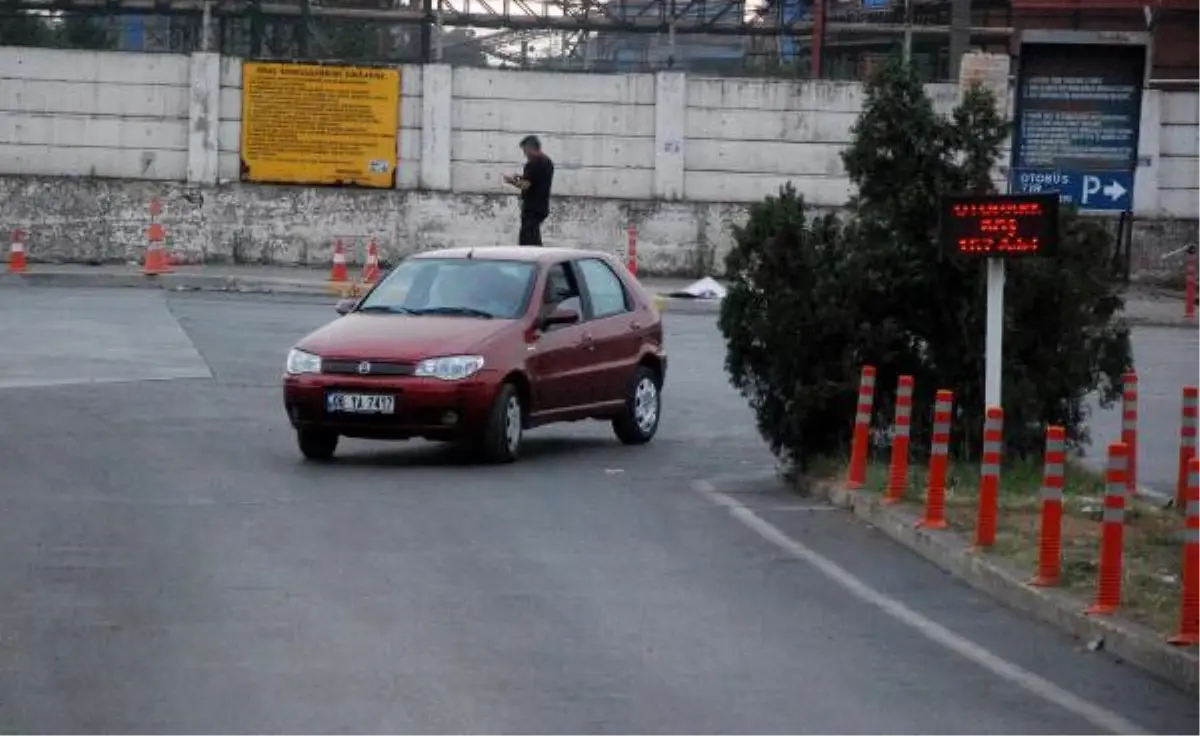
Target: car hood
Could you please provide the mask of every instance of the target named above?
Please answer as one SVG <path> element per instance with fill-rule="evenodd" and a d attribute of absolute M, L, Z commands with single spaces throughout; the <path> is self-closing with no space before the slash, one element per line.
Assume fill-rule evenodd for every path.
<path fill-rule="evenodd" d="M 473 353 L 479 351 L 484 343 L 512 324 L 511 320 L 495 320 L 461 317 L 350 313 L 335 320 L 305 337 L 295 347 L 328 358 L 365 359 L 410 362 L 431 357 Z"/>

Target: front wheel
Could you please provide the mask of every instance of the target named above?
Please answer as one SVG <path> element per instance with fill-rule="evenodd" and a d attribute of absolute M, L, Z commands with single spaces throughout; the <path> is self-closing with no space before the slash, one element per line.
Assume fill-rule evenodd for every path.
<path fill-rule="evenodd" d="M 523 437 L 524 410 L 519 392 L 513 384 L 505 383 L 500 389 L 491 409 L 479 448 L 485 461 L 498 464 L 511 463 L 518 458 Z"/>
<path fill-rule="evenodd" d="M 655 373 L 645 366 L 639 366 L 635 372 L 629 385 L 623 413 L 615 418 L 612 423 L 615 435 L 623 443 L 629 445 L 647 444 L 656 434 L 661 414 L 661 393 L 659 384 Z"/>
<path fill-rule="evenodd" d="M 332 459 L 337 447 L 339 438 L 336 433 L 312 429 L 298 429 L 297 434 L 298 444 L 301 452 L 307 460 L 326 461 Z"/>

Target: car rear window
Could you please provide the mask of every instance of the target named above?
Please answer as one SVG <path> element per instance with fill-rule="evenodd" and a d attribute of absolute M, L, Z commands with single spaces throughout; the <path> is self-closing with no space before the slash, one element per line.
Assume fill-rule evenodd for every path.
<path fill-rule="evenodd" d="M 513 319 L 525 313 L 538 266 L 532 263 L 481 258 L 464 259 L 460 258 L 419 258 L 402 261 L 363 302 L 358 308 L 388 308 L 419 313 L 423 310 L 448 310 L 459 309 L 485 313 L 496 318 Z"/>

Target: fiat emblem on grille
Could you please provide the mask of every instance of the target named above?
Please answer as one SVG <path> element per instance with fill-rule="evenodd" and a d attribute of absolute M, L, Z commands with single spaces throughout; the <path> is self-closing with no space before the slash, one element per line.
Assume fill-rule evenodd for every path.
<path fill-rule="evenodd" d="M 366 374 L 370 373 L 371 369 L 371 364 L 366 361 L 362 361 L 357 366 L 357 372 L 360 374 Z"/>

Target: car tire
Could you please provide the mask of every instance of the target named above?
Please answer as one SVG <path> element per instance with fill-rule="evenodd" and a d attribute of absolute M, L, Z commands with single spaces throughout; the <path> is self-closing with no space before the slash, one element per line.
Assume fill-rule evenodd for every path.
<path fill-rule="evenodd" d="M 297 440 L 301 452 L 306 459 L 316 461 L 327 461 L 332 459 L 338 445 L 339 437 L 336 433 L 321 430 L 309 429 L 299 429 L 297 433 Z"/>
<path fill-rule="evenodd" d="M 622 413 L 612 421 L 613 431 L 619 440 L 626 445 L 638 445 L 648 443 L 656 434 L 661 416 L 661 386 L 655 373 L 646 366 L 639 366 L 635 371 L 630 381 Z"/>
<path fill-rule="evenodd" d="M 486 427 L 479 443 L 480 454 L 485 462 L 496 464 L 513 463 L 519 456 L 523 437 L 524 421 L 524 408 L 520 394 L 515 385 L 506 382 L 501 387 L 491 408 Z"/>

